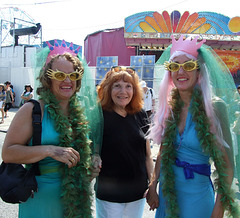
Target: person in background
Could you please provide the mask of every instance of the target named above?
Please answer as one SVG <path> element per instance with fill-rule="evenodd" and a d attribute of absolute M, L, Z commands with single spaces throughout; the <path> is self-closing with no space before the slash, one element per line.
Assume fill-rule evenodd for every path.
<path fill-rule="evenodd" d="M 150 119 L 152 115 L 154 113 L 155 103 L 155 93 L 153 89 L 148 87 L 147 86 L 146 82 L 144 81 L 142 81 L 140 82 L 144 92 L 144 107 L 143 107 L 147 114 Z"/>
<path fill-rule="evenodd" d="M 12 90 L 13 98 L 12 105 L 13 109 L 15 106 L 15 102 L 16 98 L 15 100 L 16 96 L 15 91 L 14 91 L 12 83 L 10 86 Z"/>
<path fill-rule="evenodd" d="M 143 214 L 144 206 L 146 201 L 144 195 L 148 187 L 148 181 L 151 177 L 153 165 L 149 140 L 145 140 L 145 134 L 148 129 L 148 118 L 146 112 L 142 110 L 143 102 L 141 89 L 137 73 L 132 68 L 120 67 L 113 67 L 105 76 L 98 88 L 98 96 L 103 110 L 104 124 L 102 149 L 100 155 L 102 159 L 102 167 L 96 183 L 96 210 L 97 218 L 118 218 L 122 217 L 141 218 Z"/>
<path fill-rule="evenodd" d="M 2 121 L 1 119 L 0 124 L 4 123 L 4 108 L 6 95 L 5 91 L 5 87 L 4 84 L 1 83 L 0 86 L 0 108 L 2 115 Z"/>
<path fill-rule="evenodd" d="M 21 101 L 19 107 L 20 107 L 24 104 L 29 100 L 33 98 L 33 89 L 30 84 L 26 84 L 24 88 L 24 91 L 21 95 Z"/>
<path fill-rule="evenodd" d="M 227 108 L 232 107 L 231 100 L 236 92 L 234 81 L 226 66 L 210 47 L 203 45 L 205 39 L 197 43 L 198 37 L 192 39 L 188 38 L 184 40 L 182 35 L 177 41 L 172 35 L 172 44 L 163 54 L 157 64 L 164 64 L 166 69 L 165 74 L 160 86 L 159 95 L 159 108 L 154 118 L 154 121 L 151 127 L 149 136 L 155 143 L 160 144 L 160 149 L 157 158 L 154 172 L 148 189 L 147 200 L 151 210 L 157 209 L 155 218 L 165 217 L 203 218 L 222 218 L 226 210 L 234 217 L 239 217 L 238 204 L 234 199 L 231 189 L 233 178 L 234 163 L 233 158 L 232 139 L 230 129 L 228 112 Z M 215 165 L 217 177 L 213 185 L 211 181 L 211 159 Z M 155 192 L 159 179 L 159 193 Z M 226 99 L 225 103 L 222 99 Z"/>
<path fill-rule="evenodd" d="M 239 95 L 240 93 L 240 85 L 239 84 L 237 88 Z"/>
<path fill-rule="evenodd" d="M 6 88 L 6 97 L 4 110 L 5 114 L 5 116 L 3 117 L 7 118 L 7 113 L 10 109 L 12 106 L 14 99 L 13 93 L 11 87 L 10 88 L 11 82 L 7 81 L 5 82 Z"/>
<path fill-rule="evenodd" d="M 100 170 L 97 168 L 91 170 L 91 142 L 88 137 L 89 129 L 88 122 L 80 105 L 77 94 L 80 89 L 88 85 L 85 73 L 88 73 L 86 65 L 77 54 L 80 47 L 74 51 L 71 44 L 67 46 L 64 40 L 60 46 L 55 39 L 53 47 L 48 41 L 48 46 L 38 53 L 36 59 L 36 69 L 41 69 L 39 75 L 40 86 L 37 89 L 37 93 L 40 97 L 39 104 L 40 102 L 42 113 L 42 134 L 41 145 L 31 146 L 33 128 L 32 125 L 32 117 L 33 103 L 25 103 L 18 111 L 14 117 L 6 135 L 2 151 L 2 158 L 4 162 L 9 163 L 30 164 L 38 162 L 41 174 L 36 176 L 38 184 L 38 192 L 34 194 L 34 198 L 29 198 L 26 202 L 19 204 L 19 217 L 24 218 L 28 217 L 43 218 L 80 217 L 92 218 L 91 203 L 91 189 L 90 182 L 92 178 L 97 176 Z M 96 92 L 94 85 L 92 89 Z"/>

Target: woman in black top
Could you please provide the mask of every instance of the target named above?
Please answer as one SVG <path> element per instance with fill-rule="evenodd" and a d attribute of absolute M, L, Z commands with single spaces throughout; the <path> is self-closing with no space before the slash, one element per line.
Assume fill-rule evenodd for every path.
<path fill-rule="evenodd" d="M 97 217 L 111 218 L 123 217 L 125 216 L 135 218 L 142 217 L 145 201 L 144 194 L 148 187 L 148 180 L 151 175 L 153 167 L 150 145 L 149 141 L 145 139 L 145 134 L 148 129 L 148 118 L 146 112 L 142 110 L 143 103 L 142 98 L 142 90 L 139 84 L 139 80 L 138 76 L 133 69 L 122 67 L 113 67 L 106 75 L 99 86 L 98 91 L 99 98 L 103 109 L 104 123 L 103 140 L 101 153 L 102 161 L 102 167 L 96 185 L 96 201 Z"/>

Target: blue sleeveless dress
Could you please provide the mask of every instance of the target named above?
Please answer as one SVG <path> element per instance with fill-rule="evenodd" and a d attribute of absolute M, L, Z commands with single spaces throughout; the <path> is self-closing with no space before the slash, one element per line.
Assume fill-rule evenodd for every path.
<path fill-rule="evenodd" d="M 59 162 L 49 157 L 47 157 L 39 162 L 40 172 L 41 170 L 41 176 L 36 176 L 38 184 L 38 192 L 34 194 L 34 198 L 29 198 L 26 202 L 19 204 L 19 218 L 59 218 L 63 217 L 63 210 L 62 203 L 60 198 L 61 190 L 61 177 L 59 172 L 59 168 L 62 163 Z M 47 145 L 59 145 L 59 133 L 56 132 L 54 128 L 54 121 L 50 117 L 46 106 L 45 106 L 43 118 L 42 123 L 42 146 Z"/>
<path fill-rule="evenodd" d="M 210 218 L 213 210 L 214 204 L 214 192 L 212 183 L 209 176 L 198 174 L 200 173 L 193 172 L 193 178 L 186 179 L 183 167 L 179 167 L 175 165 L 173 166 L 175 177 L 175 186 L 177 199 L 180 213 L 179 216 L 181 218 Z M 176 151 L 177 157 L 180 162 L 184 161 L 190 164 L 204 164 L 209 165 L 209 156 L 203 153 L 201 146 L 197 137 L 197 133 L 195 129 L 195 124 L 192 120 L 192 116 L 190 112 L 188 112 L 184 132 L 180 135 L 177 130 L 177 136 L 174 144 Z M 166 215 L 165 211 L 167 202 L 166 202 L 162 193 L 161 184 L 160 182 L 159 188 L 159 206 L 157 209 L 155 217 L 158 218 L 164 218 Z M 161 170 L 160 172 L 160 180 L 161 182 Z"/>

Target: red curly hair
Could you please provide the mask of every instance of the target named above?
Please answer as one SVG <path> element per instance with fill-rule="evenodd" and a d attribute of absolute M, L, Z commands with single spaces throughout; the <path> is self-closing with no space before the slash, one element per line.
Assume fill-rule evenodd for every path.
<path fill-rule="evenodd" d="M 101 104 L 103 110 L 109 111 L 113 111 L 114 105 L 114 103 L 111 96 L 112 88 L 113 84 L 121 79 L 122 81 L 131 83 L 133 87 L 133 95 L 131 100 L 129 104 L 125 108 L 127 113 L 129 114 L 133 114 L 138 112 L 142 109 L 143 105 L 143 91 L 139 83 L 139 78 L 137 74 L 138 73 L 135 73 L 131 74 L 124 70 L 122 70 L 118 72 L 111 71 L 107 72 L 107 73 L 102 81 L 98 87 L 98 92 L 99 100 Z"/>

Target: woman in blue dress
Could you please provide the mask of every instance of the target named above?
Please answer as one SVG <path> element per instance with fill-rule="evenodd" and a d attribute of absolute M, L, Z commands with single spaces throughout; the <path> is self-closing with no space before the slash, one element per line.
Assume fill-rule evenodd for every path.
<path fill-rule="evenodd" d="M 42 111 L 42 136 L 41 145 L 31 146 L 32 136 L 32 115 L 33 105 L 30 103 L 25 103 L 19 110 L 12 121 L 4 142 L 2 153 L 3 160 L 7 163 L 20 163 L 29 164 L 39 162 L 39 167 L 41 175 L 36 177 L 38 185 L 38 192 L 34 193 L 34 197 L 19 205 L 19 217 L 26 218 L 50 218 L 73 217 L 92 217 L 91 211 L 90 158 L 91 151 L 90 146 L 91 142 L 88 137 L 89 127 L 83 112 L 83 108 L 80 106 L 77 94 L 81 86 L 88 85 L 84 76 L 86 69 L 77 55 L 77 50 L 70 49 L 64 42 L 60 45 L 55 41 L 54 48 L 51 44 L 42 51 L 44 63 L 39 75 L 40 85 L 37 90 L 37 94 L 41 97 L 39 101 Z M 99 169 L 95 169 L 94 175 L 98 175 Z M 41 62 L 40 53 L 37 60 Z M 94 91 L 96 90 L 93 84 Z"/>
<path fill-rule="evenodd" d="M 165 65 L 166 72 L 161 84 L 159 94 L 159 109 L 155 116 L 150 132 L 149 137 L 153 139 L 155 143 L 161 144 L 159 153 L 157 157 L 154 173 L 149 186 L 149 190 L 147 196 L 147 202 L 152 210 L 157 209 L 155 218 L 170 217 L 193 218 L 222 218 L 226 210 L 234 217 L 239 217 L 238 211 L 238 207 L 230 191 L 233 178 L 233 171 L 234 167 L 231 136 L 227 108 L 233 106 L 227 101 L 226 94 L 232 97 L 237 90 L 226 84 L 234 84 L 228 73 L 226 66 L 221 63 L 220 59 L 213 55 L 209 47 L 203 45 L 205 39 L 197 43 L 197 37 L 192 40 L 188 38 L 184 40 L 183 35 L 177 40 L 173 37 L 172 45 L 165 52 L 159 62 Z M 217 177 L 213 185 L 211 179 L 211 163 L 214 163 L 216 169 Z M 213 90 L 217 80 L 220 80 L 217 89 Z M 221 76 L 225 73 L 229 80 L 225 80 Z M 157 193 L 156 188 L 159 180 L 159 192 Z M 214 66 L 214 70 L 207 67 Z M 211 74 L 213 70 L 216 74 Z"/>

